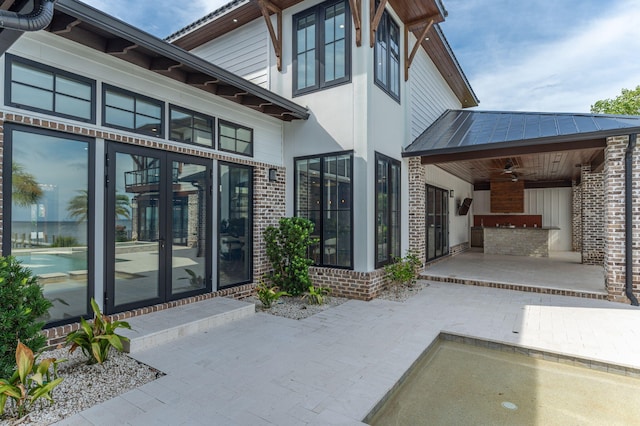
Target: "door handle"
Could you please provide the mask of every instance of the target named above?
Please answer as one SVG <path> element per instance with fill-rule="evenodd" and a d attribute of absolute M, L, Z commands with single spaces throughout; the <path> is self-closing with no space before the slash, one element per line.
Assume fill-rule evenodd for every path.
<path fill-rule="evenodd" d="M 160 249 L 164 249 L 165 247 L 165 239 L 163 238 L 159 238 L 158 241 Z"/>

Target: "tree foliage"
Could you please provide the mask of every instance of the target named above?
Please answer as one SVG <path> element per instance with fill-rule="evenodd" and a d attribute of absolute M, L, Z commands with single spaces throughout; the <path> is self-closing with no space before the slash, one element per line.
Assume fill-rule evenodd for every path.
<path fill-rule="evenodd" d="M 622 89 L 620 95 L 613 99 L 597 100 L 591 107 L 591 113 L 598 113 L 622 115 L 640 115 L 640 85 L 633 89 Z"/>
<path fill-rule="evenodd" d="M 12 200 L 16 205 L 23 206 L 29 206 L 36 203 L 42 197 L 43 193 L 35 177 L 31 174 L 25 171 L 24 166 L 18 163 L 14 162 L 12 164 Z"/>

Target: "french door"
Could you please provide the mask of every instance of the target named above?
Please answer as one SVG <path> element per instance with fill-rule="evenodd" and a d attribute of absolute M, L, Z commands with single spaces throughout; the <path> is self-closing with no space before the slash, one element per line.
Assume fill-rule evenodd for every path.
<path fill-rule="evenodd" d="M 448 231 L 448 191 L 427 184 L 426 189 L 426 262 L 445 255 L 449 253 Z"/>
<path fill-rule="evenodd" d="M 212 241 L 210 212 L 212 208 L 212 168 L 210 160 L 145 148 L 109 143 L 107 150 L 106 231 L 106 255 L 105 272 L 106 280 L 105 307 L 108 313 L 120 312 L 212 291 L 212 282 L 210 241 Z"/>

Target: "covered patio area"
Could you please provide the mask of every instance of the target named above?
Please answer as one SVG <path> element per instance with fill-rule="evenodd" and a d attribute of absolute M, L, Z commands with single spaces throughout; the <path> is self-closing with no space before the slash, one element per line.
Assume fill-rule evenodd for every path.
<path fill-rule="evenodd" d="M 548 258 L 486 254 L 480 249 L 474 248 L 463 253 L 442 260 L 427 266 L 420 276 L 428 280 L 506 289 L 607 300 L 607 293 L 605 286 L 603 265 L 582 265 L 580 252 L 551 252 Z"/>

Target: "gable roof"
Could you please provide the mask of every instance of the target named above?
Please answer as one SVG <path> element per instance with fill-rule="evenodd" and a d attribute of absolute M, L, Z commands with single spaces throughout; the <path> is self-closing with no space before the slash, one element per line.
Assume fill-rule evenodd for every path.
<path fill-rule="evenodd" d="M 53 20 L 46 30 L 52 33 L 76 42 L 191 86 L 235 102 L 257 111 L 284 121 L 309 118 L 309 113 L 307 109 L 262 87 L 248 81 L 205 60 L 81 2 L 76 0 L 56 0 Z M 4 29 L 3 33 L 12 33 Z"/>
<path fill-rule="evenodd" d="M 422 1 L 404 0 L 389 0 L 389 4 L 414 35 L 419 38 L 423 28 L 427 25 L 427 20 L 434 19 L 434 24 L 427 39 L 420 40 L 420 44 L 434 63 L 436 67 L 460 102 L 463 108 L 477 106 L 479 101 L 455 56 L 438 23 L 445 20 L 447 13 L 440 0 L 426 0 Z M 254 0 L 234 0 L 229 3 L 168 36 L 166 40 L 187 50 L 191 50 L 232 31 L 262 16 L 258 2 Z M 279 10 L 284 10 L 305 0 L 270 0 Z M 363 8 L 369 7 L 368 2 L 360 2 Z M 363 29 L 369 29 L 368 25 L 363 25 Z"/>
<path fill-rule="evenodd" d="M 484 151 L 508 148 L 540 147 L 552 144 L 571 143 L 592 140 L 599 140 L 609 137 L 636 133 L 640 133 L 640 116 L 628 116 L 588 114 L 488 111 L 449 110 L 444 113 L 406 148 L 402 155 L 406 157 L 420 156 L 429 163 L 429 156 L 441 161 L 444 156 L 451 156 L 451 159 L 462 158 L 461 154 L 470 154 Z"/>

